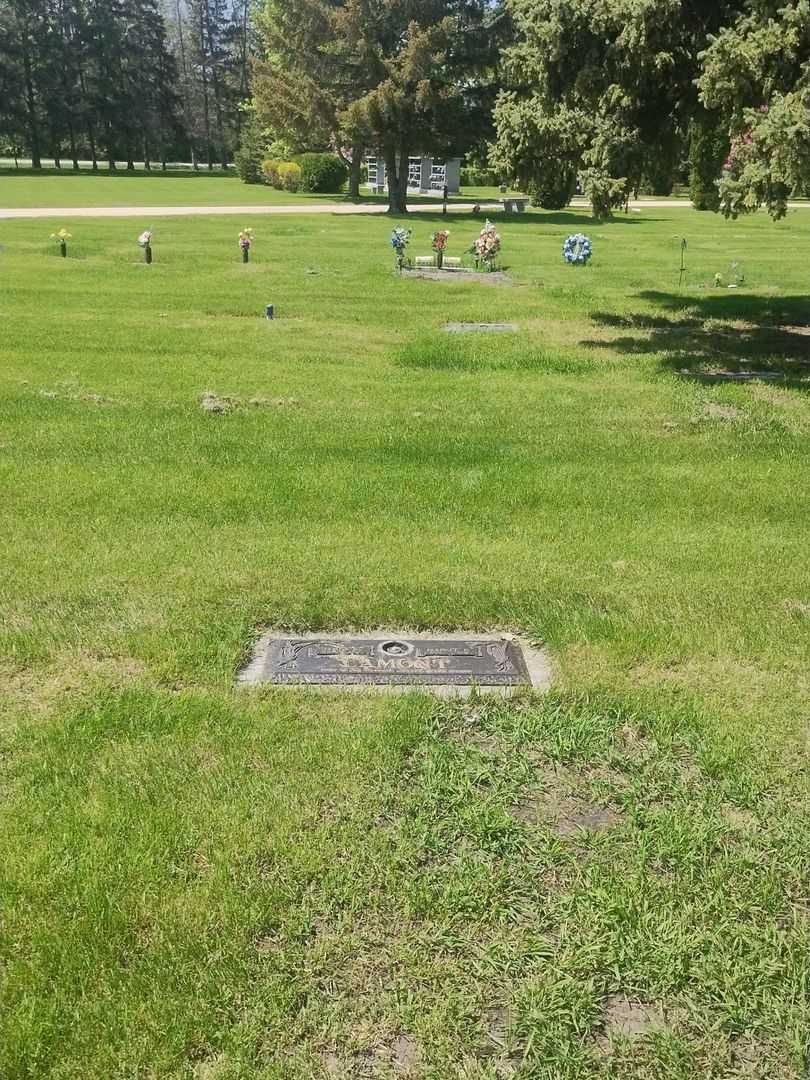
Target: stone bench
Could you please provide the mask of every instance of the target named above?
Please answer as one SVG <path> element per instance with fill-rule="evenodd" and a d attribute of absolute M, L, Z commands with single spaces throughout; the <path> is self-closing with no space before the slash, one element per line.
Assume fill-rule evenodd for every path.
<path fill-rule="evenodd" d="M 512 212 L 513 208 L 518 213 L 522 213 L 524 212 L 529 200 L 525 198 L 505 198 L 501 200 L 505 212 Z"/>

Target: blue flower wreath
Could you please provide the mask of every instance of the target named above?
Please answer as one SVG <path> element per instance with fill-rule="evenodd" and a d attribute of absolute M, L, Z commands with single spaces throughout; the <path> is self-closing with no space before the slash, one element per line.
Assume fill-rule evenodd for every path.
<path fill-rule="evenodd" d="M 563 246 L 563 256 L 569 264 L 580 265 L 585 265 L 590 259 L 592 255 L 592 247 L 590 239 L 585 235 L 580 233 L 569 236 Z"/>

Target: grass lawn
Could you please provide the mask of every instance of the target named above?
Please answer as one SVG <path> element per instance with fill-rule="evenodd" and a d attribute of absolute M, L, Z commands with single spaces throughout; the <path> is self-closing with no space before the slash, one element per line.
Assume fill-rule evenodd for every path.
<path fill-rule="evenodd" d="M 340 202 L 346 195 L 293 193 L 278 190 L 262 184 L 245 185 L 234 172 L 174 170 L 165 173 L 119 170 L 112 174 L 105 170 L 95 173 L 85 170 L 81 172 L 0 168 L 0 208 L 49 207 L 75 207 L 168 206 L 288 205 L 314 202 Z M 501 197 L 498 188 L 467 188 L 457 199 L 496 200 Z M 362 202 L 387 202 L 386 196 L 363 193 Z M 431 196 L 410 196 L 413 203 L 442 200 L 439 194 Z"/>
<path fill-rule="evenodd" d="M 315 1077 L 498 1080 L 805 1078 L 810 1044 L 810 872 L 807 729 L 810 694 L 810 277 L 807 260 L 810 213 L 727 222 L 707 214 L 652 210 L 596 226 L 578 212 L 500 217 L 509 285 L 398 279 L 391 271 L 390 220 L 338 215 L 257 220 L 252 263 L 240 264 L 234 223 L 218 218 L 164 218 L 154 230 L 154 265 L 143 266 L 132 221 L 87 219 L 76 225 L 66 261 L 47 236 L 64 221 L 4 221 L 0 226 L 0 567 L 0 1075 L 5 1080 L 308 1080 Z M 234 689 L 234 674 L 261 626 L 521 629 L 551 651 L 556 689 L 503 702 Z M 591 266 L 571 269 L 559 257 L 564 237 L 583 228 L 595 242 Z M 518 322 L 513 335 L 446 335 L 447 320 Z M 466 249 L 482 222 L 453 217 L 448 254 Z M 418 215 L 410 253 L 422 254 L 442 217 Z M 55 179 L 69 204 L 71 186 L 135 185 L 135 179 Z M 735 260 L 746 276 L 737 290 L 712 286 Z M 687 287 L 677 290 L 681 234 L 689 238 Z M 221 399 L 222 413 L 200 408 L 206 391 Z"/>

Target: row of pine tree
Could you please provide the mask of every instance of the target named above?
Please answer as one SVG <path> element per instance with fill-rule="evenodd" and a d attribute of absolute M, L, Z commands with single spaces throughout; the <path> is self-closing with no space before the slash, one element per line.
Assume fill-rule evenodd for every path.
<path fill-rule="evenodd" d="M 0 0 L 0 138 L 7 153 L 25 153 L 38 168 L 43 157 L 53 158 L 59 167 L 89 159 L 94 169 L 103 161 L 111 168 L 143 161 L 147 167 L 170 160 L 186 160 L 211 167 L 229 161 L 238 139 L 242 102 L 250 95 L 249 68 L 251 51 L 250 0 L 168 0 L 164 10 L 157 0 Z"/>

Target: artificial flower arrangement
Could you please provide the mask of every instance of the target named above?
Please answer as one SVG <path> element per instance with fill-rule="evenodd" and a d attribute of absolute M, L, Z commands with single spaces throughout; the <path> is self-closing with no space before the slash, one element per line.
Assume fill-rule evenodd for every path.
<path fill-rule="evenodd" d="M 484 226 L 469 252 L 473 254 L 477 268 L 482 266 L 488 271 L 494 270 L 497 264 L 497 258 L 500 252 L 501 244 L 501 238 L 494 225 L 487 219 Z"/>
<path fill-rule="evenodd" d="M 449 230 L 438 230 L 432 234 L 431 238 L 433 250 L 436 256 L 436 267 L 441 270 L 443 263 L 443 257 L 449 235 Z"/>
<path fill-rule="evenodd" d="M 239 246 L 241 250 L 243 263 L 249 263 L 249 253 L 253 237 L 253 230 L 250 228 L 245 228 L 239 232 Z"/>
<path fill-rule="evenodd" d="M 726 287 L 730 289 L 737 288 L 745 283 L 745 276 L 738 262 L 734 261 L 730 265 L 730 277 L 731 281 Z M 714 277 L 714 283 L 715 287 L 723 287 L 725 283 L 722 273 L 717 272 Z"/>
<path fill-rule="evenodd" d="M 67 240 L 71 239 L 71 235 L 65 228 L 61 228 L 58 232 L 51 234 L 50 238 L 56 240 L 60 247 L 60 253 L 62 257 L 67 257 Z"/>
<path fill-rule="evenodd" d="M 401 273 L 405 263 L 405 257 L 407 246 L 409 242 L 411 234 L 411 230 L 407 229 L 403 226 L 396 226 L 392 231 L 390 239 L 391 246 L 394 250 L 397 270 Z"/>
<path fill-rule="evenodd" d="M 144 260 L 146 264 L 151 264 L 152 260 L 152 251 L 151 246 L 152 230 L 145 230 L 138 239 L 138 244 L 144 249 Z"/>
<path fill-rule="evenodd" d="M 562 251 L 565 261 L 572 265 L 586 265 L 592 256 L 592 245 L 590 239 L 585 235 L 580 233 L 578 234 L 573 234 L 566 239 Z"/>

